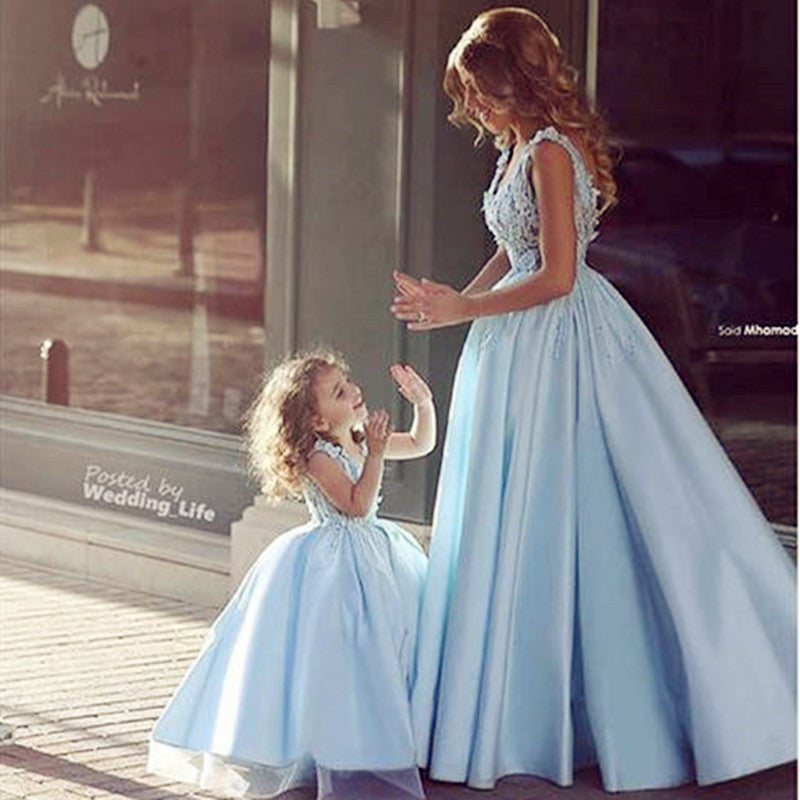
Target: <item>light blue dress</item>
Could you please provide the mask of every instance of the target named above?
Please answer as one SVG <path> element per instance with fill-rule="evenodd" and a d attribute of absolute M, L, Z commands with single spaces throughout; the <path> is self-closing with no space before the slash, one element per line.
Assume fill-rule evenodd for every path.
<path fill-rule="evenodd" d="M 652 334 L 609 281 L 585 263 L 586 247 L 595 234 L 597 193 L 579 152 L 569 139 L 550 126 L 537 132 L 512 172 L 500 180 L 509 158 L 504 151 L 483 203 L 487 224 L 510 258 L 511 269 L 495 289 L 526 278 L 540 267 L 537 209 L 529 177 L 531 152 L 544 139 L 566 148 L 574 171 L 574 213 L 577 230 L 577 276 L 571 293 L 523 311 L 479 319 L 471 327 L 456 372 L 434 515 L 428 579 L 423 602 L 412 710 L 420 762 L 433 778 L 488 788 L 504 775 L 525 772 L 570 786 L 575 768 L 598 763 L 606 790 L 665 787 L 685 782 L 714 783 L 796 758 L 796 569 Z"/>
<path fill-rule="evenodd" d="M 376 517 L 378 497 L 365 518 L 346 516 L 336 509 L 311 479 L 303 491 L 312 517 L 308 524 L 284 533 L 264 550 L 212 626 L 198 656 L 155 725 L 150 738 L 148 771 L 234 796 L 271 797 L 298 786 L 317 783 L 317 798 L 424 798 L 416 762 L 409 703 L 419 607 L 428 559 L 416 541 L 396 524 Z M 314 447 L 335 459 L 355 483 L 362 467 L 338 446 L 319 439 Z"/>

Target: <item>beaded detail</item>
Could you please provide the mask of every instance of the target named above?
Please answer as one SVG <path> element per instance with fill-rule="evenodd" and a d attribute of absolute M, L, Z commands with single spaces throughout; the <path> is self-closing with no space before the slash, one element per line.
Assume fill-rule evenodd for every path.
<path fill-rule="evenodd" d="M 497 244 L 505 249 L 511 264 L 510 272 L 493 288 L 498 289 L 529 276 L 541 267 L 539 243 L 539 218 L 535 195 L 530 177 L 530 164 L 534 148 L 542 141 L 554 141 L 566 150 L 573 166 L 574 188 L 574 215 L 577 238 L 576 247 L 576 282 L 580 280 L 589 243 L 597 236 L 599 190 L 595 188 L 592 177 L 579 151 L 569 138 L 551 125 L 538 131 L 526 145 L 519 160 L 508 170 L 511 152 L 510 148 L 504 148 L 498 157 L 494 175 L 483 197 L 483 211 L 486 223 Z M 511 319 L 522 311 L 479 319 L 473 324 L 482 349 L 495 340 Z M 566 322 L 560 318 L 555 337 L 553 354 L 557 356 L 562 348 Z"/>
<path fill-rule="evenodd" d="M 566 330 L 567 324 L 566 315 L 561 314 L 557 320 L 555 333 L 551 351 L 553 358 L 559 358 L 562 352 L 565 338 L 566 338 Z"/>
<path fill-rule="evenodd" d="M 511 151 L 508 147 L 499 154 L 493 179 L 483 197 L 483 210 L 486 223 L 497 244 L 505 249 L 511 262 L 511 271 L 531 274 L 540 267 L 538 210 L 530 177 L 530 164 L 533 150 L 541 141 L 552 141 L 566 149 L 573 165 L 574 183 L 574 213 L 577 236 L 576 264 L 584 261 L 588 244 L 597 236 L 599 190 L 594 187 L 591 174 L 585 165 L 581 154 L 569 138 L 550 126 L 538 131 L 525 147 L 517 163 L 507 172 Z"/>
<path fill-rule="evenodd" d="M 615 326 L 611 326 L 604 322 L 597 322 L 595 326 L 596 339 L 600 344 L 601 354 L 606 362 L 613 362 L 620 356 L 629 361 L 639 349 L 639 341 L 635 331 L 628 329 L 621 331 Z"/>

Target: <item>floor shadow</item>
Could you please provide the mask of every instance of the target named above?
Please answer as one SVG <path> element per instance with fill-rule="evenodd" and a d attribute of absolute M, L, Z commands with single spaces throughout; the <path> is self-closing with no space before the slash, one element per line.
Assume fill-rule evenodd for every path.
<path fill-rule="evenodd" d="M 27 772 L 62 781 L 66 781 L 92 788 L 113 790 L 115 794 L 133 797 L 146 792 L 152 792 L 154 787 L 150 784 L 122 777 L 71 761 L 65 758 L 48 754 L 40 751 L 19 745 L 9 745 L 0 748 L 0 764 L 13 768 L 21 768 Z M 183 796 L 175 793 L 175 799 Z"/>
<path fill-rule="evenodd" d="M 39 566 L 7 559 L 0 559 L 0 579 L 11 579 L 36 585 L 54 588 L 106 602 L 144 608 L 188 620 L 211 623 L 223 605 L 207 606 L 144 592 L 61 571 L 51 571 Z"/>

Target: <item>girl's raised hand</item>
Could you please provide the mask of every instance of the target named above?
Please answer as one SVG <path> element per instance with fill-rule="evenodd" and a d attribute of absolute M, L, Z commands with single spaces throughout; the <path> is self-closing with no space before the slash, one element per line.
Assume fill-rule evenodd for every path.
<path fill-rule="evenodd" d="M 411 367 L 408 365 L 395 364 L 390 367 L 390 373 L 397 385 L 397 387 L 403 397 L 413 404 L 420 404 L 432 400 L 432 393 L 429 387 L 422 377 Z"/>
<path fill-rule="evenodd" d="M 388 412 L 381 409 L 370 412 L 364 427 L 368 454 L 380 457 L 382 457 L 386 448 L 389 437 L 392 431 Z"/>

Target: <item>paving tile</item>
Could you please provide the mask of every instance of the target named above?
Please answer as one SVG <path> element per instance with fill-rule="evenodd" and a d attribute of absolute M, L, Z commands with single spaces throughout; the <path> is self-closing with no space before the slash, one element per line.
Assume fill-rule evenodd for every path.
<path fill-rule="evenodd" d="M 0 698 L 0 719 L 14 727 L 14 743 L 0 747 L 0 800 L 218 800 L 222 796 L 146 773 L 147 743 L 152 726 L 197 653 L 216 612 L 212 609 L 145 595 L 0 559 L 0 601 L 4 610 L 0 639 L 4 677 Z M 429 800 L 608 800 L 595 769 L 577 773 L 574 787 L 562 788 L 533 777 L 515 776 L 500 781 L 494 791 L 474 791 L 461 785 L 424 781 Z M 715 787 L 690 786 L 653 792 L 620 793 L 621 800 L 796 800 L 796 767 L 788 766 Z M 285 794 L 280 800 L 315 800 L 314 789 L 303 789 Z"/>
<path fill-rule="evenodd" d="M 4 776 L 2 783 L 2 790 L 21 796 L 24 796 L 31 793 L 43 790 L 47 788 L 47 781 L 44 779 L 37 779 L 38 776 L 27 773 L 17 773 L 13 775 Z"/>
<path fill-rule="evenodd" d="M 41 792 L 26 793 L 25 800 L 81 800 L 81 796 L 71 791 L 66 789 L 49 786 Z"/>

